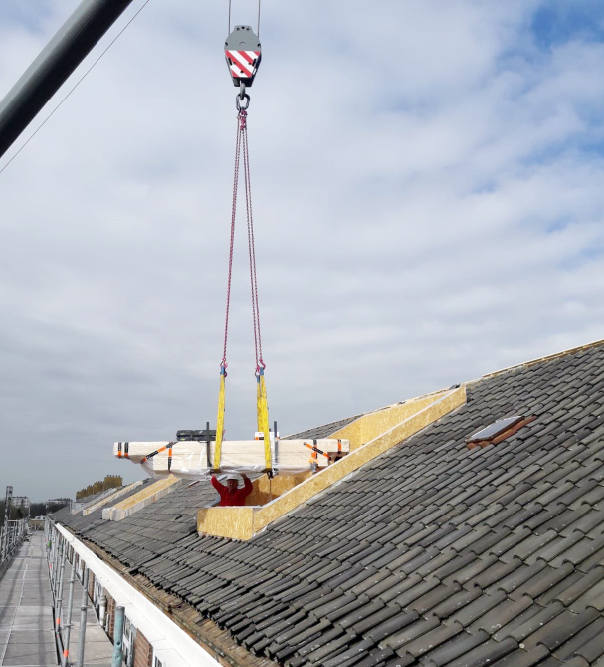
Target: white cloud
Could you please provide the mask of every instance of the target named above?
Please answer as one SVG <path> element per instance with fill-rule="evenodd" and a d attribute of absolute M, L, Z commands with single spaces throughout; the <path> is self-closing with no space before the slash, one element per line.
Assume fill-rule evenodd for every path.
<path fill-rule="evenodd" d="M 481 3 L 473 0 L 363 3 L 265 3 L 262 36 L 265 58 L 252 93 L 250 134 L 264 347 L 271 414 L 285 434 L 469 379 L 503 366 L 603 337 L 603 189 L 601 43 L 579 39 L 538 50 L 529 27 L 538 2 Z M 77 90 L 0 177 L 0 308 L 0 424 L 6 449 L 0 482 L 36 498 L 70 493 L 109 472 L 134 477 L 138 471 L 110 459 L 113 440 L 165 439 L 179 428 L 198 427 L 215 418 L 223 326 L 235 125 L 234 92 L 221 52 L 226 26 L 224 8 L 187 0 L 175 5 L 152 0 Z M 243 219 L 237 240 L 229 354 L 227 436 L 237 437 L 254 432 L 254 363 Z M 0 23 L 0 89 L 7 90 L 69 13 L 68 3 L 47 0 L 41 19 L 33 9 L 40 0 L 19 0 L 20 11 Z M 50 106 L 60 101 L 142 2 L 136 2 Z"/>

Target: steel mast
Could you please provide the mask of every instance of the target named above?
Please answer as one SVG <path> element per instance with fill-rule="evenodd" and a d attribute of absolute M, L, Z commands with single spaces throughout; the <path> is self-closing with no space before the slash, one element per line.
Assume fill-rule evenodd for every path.
<path fill-rule="evenodd" d="M 133 0 L 83 0 L 73 13 L 0 103 L 0 158 L 10 147 L 44 106 L 54 95 L 91 51 L 101 38 Z"/>

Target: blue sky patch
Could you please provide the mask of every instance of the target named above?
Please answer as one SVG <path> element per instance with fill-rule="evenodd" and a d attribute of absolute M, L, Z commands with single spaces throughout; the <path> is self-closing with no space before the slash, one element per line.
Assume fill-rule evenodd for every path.
<path fill-rule="evenodd" d="M 548 2 L 536 11 L 532 24 L 532 30 L 535 36 L 535 40 L 539 48 L 544 49 L 573 40 L 596 41 L 604 41 L 604 4 L 599 0 L 582 0 L 578 2 L 566 2 L 557 0 L 553 2 Z"/>

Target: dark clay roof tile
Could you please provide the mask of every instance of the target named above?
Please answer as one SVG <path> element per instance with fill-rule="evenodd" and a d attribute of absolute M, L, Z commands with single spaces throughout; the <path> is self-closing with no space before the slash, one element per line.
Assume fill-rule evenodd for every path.
<path fill-rule="evenodd" d="M 556 599 L 566 606 L 568 606 L 604 579 L 604 566 L 597 566 L 587 574 L 583 575 L 580 579 L 570 585 L 556 596 Z"/>
<path fill-rule="evenodd" d="M 427 619 L 421 618 L 410 624 L 398 632 L 384 639 L 380 644 L 381 647 L 387 646 L 398 652 L 400 648 L 414 639 L 429 632 L 439 625 L 439 621 L 434 617 Z"/>
<path fill-rule="evenodd" d="M 525 644 L 530 642 L 530 645 L 543 644 L 552 652 L 567 641 L 581 630 L 594 621 L 599 615 L 598 611 L 592 608 L 590 608 L 580 613 L 576 614 L 566 610 L 555 617 L 534 633 L 534 635 L 525 640 Z"/>
<path fill-rule="evenodd" d="M 482 595 L 482 591 L 477 586 L 469 590 L 461 588 L 462 589 L 431 610 L 430 613 L 438 617 L 443 620 L 449 618 L 463 608 Z"/>
<path fill-rule="evenodd" d="M 522 560 L 515 558 L 506 563 L 500 560 L 498 560 L 485 570 L 478 574 L 473 581 L 473 585 L 485 589 L 508 576 L 522 565 Z"/>
<path fill-rule="evenodd" d="M 402 612 L 390 618 L 364 633 L 363 636 L 366 639 L 370 639 L 377 643 L 381 641 L 385 638 L 399 631 L 418 620 L 420 617 L 418 613 L 414 611 Z"/>
<path fill-rule="evenodd" d="M 528 636 L 532 635 L 536 631 L 564 611 L 564 606 L 555 600 L 554 602 L 538 612 L 508 634 L 520 643 L 524 642 Z"/>
<path fill-rule="evenodd" d="M 449 664 L 454 660 L 471 652 L 475 648 L 483 644 L 489 639 L 489 635 L 485 631 L 480 631 L 475 634 L 470 634 L 465 631 L 429 653 L 425 658 L 431 664 L 436 665 L 436 667 L 442 667 Z"/>
<path fill-rule="evenodd" d="M 501 642 L 490 640 L 472 650 L 465 655 L 450 663 L 450 667 L 483 667 L 494 663 L 517 649 L 518 645 L 513 639 L 508 638 Z"/>
<path fill-rule="evenodd" d="M 494 667 L 531 667 L 539 663 L 541 667 L 544 665 L 541 661 L 545 656 L 549 655 L 549 651 L 544 645 L 539 645 L 530 651 L 530 652 L 520 648 L 510 653 L 501 659 L 494 663 Z"/>
<path fill-rule="evenodd" d="M 460 622 L 464 627 L 468 626 L 478 618 L 485 614 L 506 599 L 505 593 L 500 590 L 495 590 L 491 594 L 483 593 L 477 598 L 466 606 L 452 615 L 451 620 Z"/>
<path fill-rule="evenodd" d="M 563 661 L 569 661 L 576 653 L 587 659 L 592 661 L 599 657 L 604 651 L 604 618 L 598 617 L 560 646 L 554 650 L 555 657 Z"/>
<path fill-rule="evenodd" d="M 458 623 L 454 623 L 450 626 L 441 625 L 403 646 L 404 653 L 409 654 L 415 658 L 418 658 L 434 649 L 462 633 L 464 629 L 462 625 Z"/>

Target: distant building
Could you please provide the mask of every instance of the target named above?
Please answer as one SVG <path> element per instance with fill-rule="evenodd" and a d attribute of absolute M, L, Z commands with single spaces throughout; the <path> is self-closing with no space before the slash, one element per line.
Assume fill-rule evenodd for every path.
<path fill-rule="evenodd" d="M 51 499 L 46 501 L 47 511 L 53 511 L 52 507 L 56 508 L 58 506 L 63 507 L 68 506 L 66 507 L 71 507 L 73 500 L 69 498 L 57 498 Z"/>
<path fill-rule="evenodd" d="M 19 509 L 29 509 L 30 505 L 30 501 L 28 497 L 13 496 L 11 502 L 11 507 Z"/>

